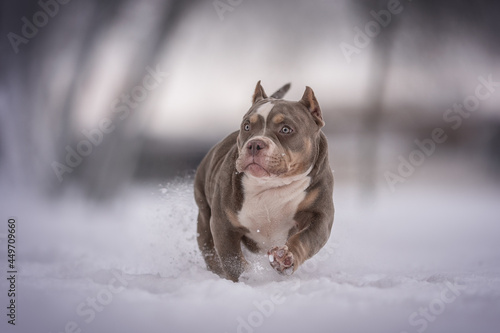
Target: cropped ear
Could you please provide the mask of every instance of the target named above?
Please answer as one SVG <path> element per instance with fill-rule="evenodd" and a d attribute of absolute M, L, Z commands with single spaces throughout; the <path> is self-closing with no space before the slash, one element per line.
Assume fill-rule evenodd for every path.
<path fill-rule="evenodd" d="M 321 109 L 312 89 L 308 86 L 306 86 L 306 88 L 302 98 L 299 102 L 305 106 L 313 116 L 316 123 L 320 128 L 324 126 L 325 124 L 323 120 Z"/>
<path fill-rule="evenodd" d="M 269 98 L 268 97 L 265 92 L 260 83 L 261 82 L 260 79 L 257 83 L 254 94 L 252 98 L 252 102 L 253 104 L 263 99 Z"/>

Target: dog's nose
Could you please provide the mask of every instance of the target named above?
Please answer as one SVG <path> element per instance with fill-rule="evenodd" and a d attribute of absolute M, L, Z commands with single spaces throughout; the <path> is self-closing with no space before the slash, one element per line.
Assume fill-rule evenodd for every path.
<path fill-rule="evenodd" d="M 265 142 L 261 140 L 252 140 L 254 141 L 250 141 L 247 145 L 247 148 L 250 152 L 252 156 L 256 156 L 260 151 L 267 148 L 267 146 Z"/>

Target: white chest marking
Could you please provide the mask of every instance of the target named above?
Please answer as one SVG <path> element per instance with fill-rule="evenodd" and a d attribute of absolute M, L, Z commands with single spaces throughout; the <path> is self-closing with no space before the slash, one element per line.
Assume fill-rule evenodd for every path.
<path fill-rule="evenodd" d="M 245 197 L 241 211 L 238 214 L 238 220 L 244 227 L 248 228 L 250 232 L 247 236 L 256 242 L 261 251 L 266 251 L 275 246 L 281 246 L 285 244 L 287 240 L 289 231 L 295 224 L 294 217 L 298 206 L 304 199 L 306 195 L 305 191 L 310 183 L 310 178 L 305 175 L 301 175 L 297 180 L 293 180 L 289 183 L 284 183 L 282 186 L 269 188 L 269 184 L 274 182 L 263 182 L 247 177 L 243 177 L 243 185 Z"/>

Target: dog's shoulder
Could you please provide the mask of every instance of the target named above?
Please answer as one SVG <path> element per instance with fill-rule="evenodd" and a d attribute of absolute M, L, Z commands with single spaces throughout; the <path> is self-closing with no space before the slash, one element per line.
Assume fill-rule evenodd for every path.
<path fill-rule="evenodd" d="M 220 168 L 224 162 L 227 162 L 227 159 L 236 154 L 237 150 L 236 143 L 239 131 L 235 131 L 214 146 L 207 154 L 204 159 L 201 163 L 199 169 L 207 168 L 211 169 L 215 168 L 220 169 Z"/>
<path fill-rule="evenodd" d="M 215 180 L 224 177 L 230 177 L 234 170 L 234 162 L 237 157 L 237 149 L 236 142 L 239 131 L 235 131 L 211 148 L 207 154 L 203 159 L 197 169 L 194 182 L 195 188 L 194 189 L 209 195 L 213 192 Z"/>

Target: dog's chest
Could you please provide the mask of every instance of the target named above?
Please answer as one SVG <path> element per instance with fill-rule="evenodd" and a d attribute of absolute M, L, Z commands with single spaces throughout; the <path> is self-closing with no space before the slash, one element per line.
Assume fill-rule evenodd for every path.
<path fill-rule="evenodd" d="M 285 244 L 288 238 L 289 232 L 295 225 L 294 217 L 297 211 L 298 206 L 304 199 L 306 195 L 305 189 L 310 185 L 310 177 L 305 178 L 280 187 L 267 189 L 261 185 L 257 185 L 253 184 L 249 181 L 243 182 L 245 195 L 241 211 L 238 214 L 238 219 L 241 225 L 247 228 L 249 231 L 248 237 L 255 241 L 261 251 L 266 251 L 275 246 L 281 246 Z"/>

